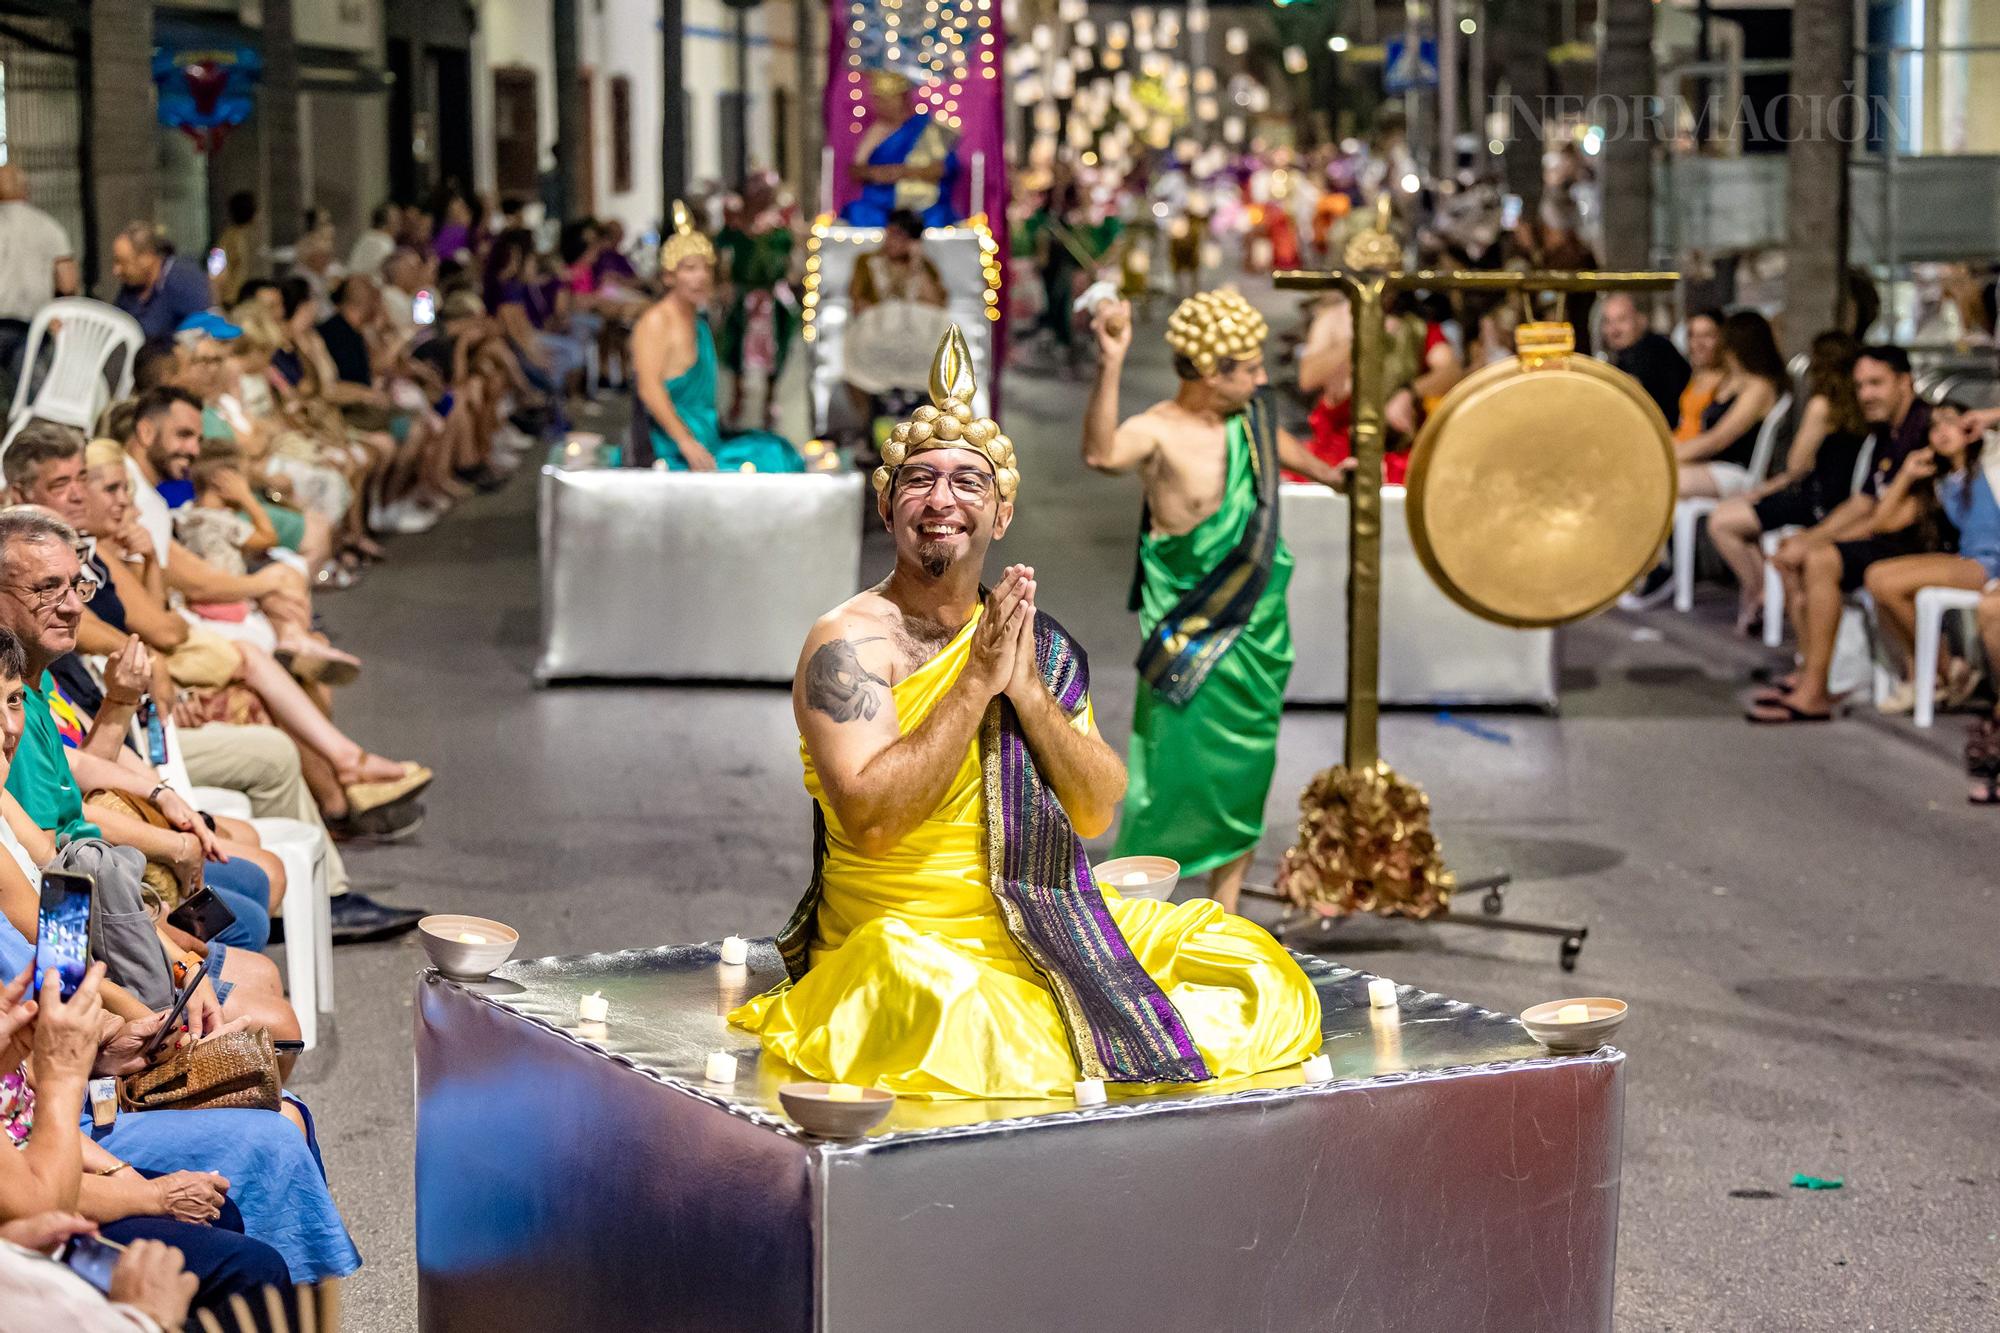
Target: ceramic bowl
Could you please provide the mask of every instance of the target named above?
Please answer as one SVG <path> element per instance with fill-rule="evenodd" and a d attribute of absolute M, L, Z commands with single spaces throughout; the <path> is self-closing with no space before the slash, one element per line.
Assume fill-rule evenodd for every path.
<path fill-rule="evenodd" d="M 1108 885 L 1126 898 L 1144 898 L 1168 901 L 1177 886 L 1180 870 L 1179 862 L 1167 857 L 1138 855 L 1118 858 L 1097 865 L 1092 871 L 1099 882 Z M 1136 876 L 1140 877 L 1137 882 L 1130 882 Z"/>
<path fill-rule="evenodd" d="M 858 1138 L 884 1120 L 895 1103 L 895 1094 L 872 1088 L 863 1089 L 860 1101 L 835 1101 L 828 1096 L 829 1085 L 823 1082 L 795 1082 L 780 1086 L 778 1094 L 786 1113 L 804 1130 L 815 1137 L 838 1140 Z"/>
<path fill-rule="evenodd" d="M 1522 1023 L 1535 1038 L 1552 1052 L 1560 1054 L 1580 1054 L 1592 1052 L 1606 1044 L 1625 1018 L 1627 1011 L 1627 1003 L 1611 997 L 1578 997 L 1535 1004 L 1525 1009 L 1520 1016 Z M 1561 1021 L 1556 1017 L 1564 1006 L 1583 1005 L 1589 1012 L 1589 1018 L 1582 1021 Z"/>
<path fill-rule="evenodd" d="M 471 915 L 441 914 L 424 917 L 418 924 L 420 939 L 431 964 L 446 976 L 460 980 L 485 980 L 492 971 L 508 961 L 519 941 L 518 931 L 500 922 Z"/>

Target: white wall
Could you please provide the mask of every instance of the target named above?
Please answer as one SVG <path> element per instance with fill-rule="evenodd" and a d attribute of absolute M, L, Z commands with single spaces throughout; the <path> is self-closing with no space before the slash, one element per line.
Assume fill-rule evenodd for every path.
<path fill-rule="evenodd" d="M 478 35 L 472 79 L 475 90 L 475 109 L 484 111 L 483 117 L 475 116 L 475 178 L 480 189 L 492 190 L 495 176 L 492 112 L 492 68 L 520 65 L 536 71 L 539 172 L 552 165 L 546 149 L 554 139 L 556 123 L 553 72 L 553 40 L 549 0 L 476 0 Z M 606 0 L 608 8 L 645 10 L 647 0 Z M 483 47 L 483 64 L 478 58 Z"/>

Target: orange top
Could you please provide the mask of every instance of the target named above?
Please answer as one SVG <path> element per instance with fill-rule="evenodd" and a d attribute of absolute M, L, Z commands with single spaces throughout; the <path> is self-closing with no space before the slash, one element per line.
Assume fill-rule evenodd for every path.
<path fill-rule="evenodd" d="M 1674 441 L 1681 442 L 1691 440 L 1702 432 L 1702 416 L 1713 400 L 1720 377 L 1711 383 L 1703 385 L 1700 375 L 1692 376 L 1680 396 L 1678 406 L 1678 419 L 1673 434 Z"/>

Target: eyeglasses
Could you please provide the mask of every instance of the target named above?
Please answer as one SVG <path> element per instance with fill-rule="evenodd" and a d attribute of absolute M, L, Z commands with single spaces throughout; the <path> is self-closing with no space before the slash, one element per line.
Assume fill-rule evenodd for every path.
<path fill-rule="evenodd" d="M 926 467 L 905 466 L 897 470 L 894 482 L 895 495 L 904 498 L 929 495 L 943 478 L 956 498 L 973 503 L 981 503 L 993 492 L 994 476 L 976 469 L 963 469 L 945 472 Z"/>
<path fill-rule="evenodd" d="M 81 571 L 67 582 L 29 588 L 11 584 L 7 589 L 35 611 L 45 611 L 59 604 L 67 593 L 74 592 L 82 603 L 87 604 L 93 599 L 100 587 L 99 581 L 88 571 Z"/>

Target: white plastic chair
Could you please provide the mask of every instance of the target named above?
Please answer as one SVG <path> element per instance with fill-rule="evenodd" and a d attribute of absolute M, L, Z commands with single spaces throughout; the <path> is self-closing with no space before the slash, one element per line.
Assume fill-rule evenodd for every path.
<path fill-rule="evenodd" d="M 1971 613 L 1976 610 L 1982 595 L 1980 591 L 1949 587 L 1927 587 L 1919 590 L 1916 597 L 1915 646 L 1913 668 L 1914 705 L 1913 719 L 1917 727 L 1930 728 L 1934 722 L 1936 679 L 1944 617 L 1951 612 Z"/>
<path fill-rule="evenodd" d="M 263 847 L 282 861 L 289 885 L 280 911 L 284 924 L 287 991 L 299 1021 L 305 1050 L 316 1047 L 319 1014 L 333 1012 L 332 936 L 325 859 L 325 834 L 308 824 L 294 819 L 261 817 L 250 820 Z"/>
<path fill-rule="evenodd" d="M 1676 501 L 1672 545 L 1675 610 L 1684 613 L 1692 612 L 1694 594 L 1696 538 L 1700 520 L 1713 512 L 1720 502 L 1716 497 L 1691 497 Z M 1753 484 L 1760 483 L 1768 472 L 1780 428 L 1793 400 L 1790 393 L 1781 396 L 1768 412 L 1760 425 L 1748 471 Z"/>
<path fill-rule="evenodd" d="M 133 361 L 146 336 L 136 320 L 111 305 L 85 298 L 61 298 L 42 307 L 31 322 L 24 351 L 23 370 L 9 413 L 8 442 L 28 420 L 39 418 L 89 431 L 107 402 L 126 396 L 133 382 Z M 48 373 L 30 399 L 33 372 L 42 341 L 54 326 L 54 358 Z M 114 383 L 106 383 L 106 368 L 121 349 L 125 352 Z"/>

